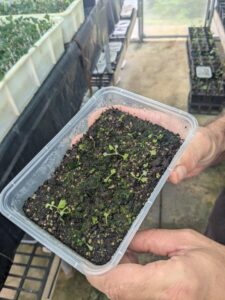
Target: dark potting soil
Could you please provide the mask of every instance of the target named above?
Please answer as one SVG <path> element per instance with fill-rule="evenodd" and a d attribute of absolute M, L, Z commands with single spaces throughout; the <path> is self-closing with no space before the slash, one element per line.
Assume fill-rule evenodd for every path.
<path fill-rule="evenodd" d="M 130 227 L 156 186 L 181 144 L 180 136 L 151 123 L 115 109 L 109 109 L 101 115 L 99 119 L 90 127 L 88 131 L 77 144 L 73 145 L 71 149 L 67 151 L 60 165 L 55 171 L 51 179 L 47 180 L 25 203 L 23 208 L 26 215 L 38 225 L 94 264 L 103 265 L 109 261 L 128 231 Z"/>

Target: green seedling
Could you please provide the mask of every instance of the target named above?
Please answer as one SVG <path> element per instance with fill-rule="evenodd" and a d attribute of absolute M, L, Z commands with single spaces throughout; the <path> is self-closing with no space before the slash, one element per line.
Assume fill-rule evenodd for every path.
<path fill-rule="evenodd" d="M 157 152 L 156 149 L 152 149 L 151 151 L 150 149 L 150 155 L 152 156 L 156 156 Z"/>
<path fill-rule="evenodd" d="M 138 181 L 142 183 L 147 183 L 148 179 L 146 176 L 147 175 L 147 171 L 144 170 L 141 175 L 139 173 L 135 174 L 132 172 L 130 173 L 132 177 L 136 179 Z"/>
<path fill-rule="evenodd" d="M 110 211 L 106 211 L 103 213 L 105 224 L 108 225 L 108 218 L 110 214 Z"/>
<path fill-rule="evenodd" d="M 52 211 L 54 210 L 59 214 L 60 218 L 62 218 L 66 215 L 67 215 L 71 213 L 71 209 L 67 206 L 67 201 L 65 199 L 61 199 L 59 203 L 57 204 L 59 205 L 55 205 L 55 201 L 54 200 L 49 203 L 48 203 L 44 206 Z"/>
<path fill-rule="evenodd" d="M 158 180 L 161 176 L 160 173 L 156 173 L 156 177 Z"/>
<path fill-rule="evenodd" d="M 121 116 L 118 120 L 119 122 L 123 122 L 124 116 L 125 118 L 125 115 L 121 115 Z"/>
<path fill-rule="evenodd" d="M 90 252 L 92 252 L 94 250 L 93 246 L 92 246 L 86 242 L 83 243 L 86 245 Z"/>
<path fill-rule="evenodd" d="M 105 183 L 111 182 L 111 180 L 112 182 L 111 177 L 116 174 L 116 169 L 111 169 L 110 171 L 110 175 L 103 180 Z"/>
<path fill-rule="evenodd" d="M 130 225 L 132 222 L 134 218 L 134 217 L 127 207 L 123 206 L 122 206 L 120 210 L 120 211 L 127 220 L 128 224 Z"/>
<path fill-rule="evenodd" d="M 74 1 L 72 0 L 68 0 L 64 1 L 60 0 L 26 0 L 20 1 L 16 0 L 16 1 L 3 0 L 1 1 L 0 2 L 0 15 L 17 14 L 23 14 L 44 13 L 57 13 L 62 12 Z"/>
<path fill-rule="evenodd" d="M 80 144 L 78 148 L 80 148 L 78 149 L 82 151 L 85 150 L 85 145 L 84 144 Z"/>
<path fill-rule="evenodd" d="M 129 155 L 128 153 L 123 154 L 123 155 L 118 152 L 118 145 L 112 146 L 114 145 L 109 145 L 108 148 L 110 151 L 110 153 L 104 152 L 103 155 L 104 157 L 111 156 L 119 156 L 123 158 L 123 160 L 127 161 L 126 160 L 128 159 Z"/>
<path fill-rule="evenodd" d="M 98 224 L 98 218 L 94 216 L 92 218 L 92 224 L 94 225 Z"/>

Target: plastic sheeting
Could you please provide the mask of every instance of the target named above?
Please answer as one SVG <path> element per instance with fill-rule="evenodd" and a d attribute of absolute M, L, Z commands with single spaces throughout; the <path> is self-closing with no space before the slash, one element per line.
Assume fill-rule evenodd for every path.
<path fill-rule="evenodd" d="M 94 6 L 95 6 L 96 2 L 95 0 L 83 0 L 84 6 L 85 17 L 87 17 L 91 11 Z"/>
<path fill-rule="evenodd" d="M 87 85 L 79 49 L 75 42 L 69 44 L 65 53 L 35 96 L 10 132 L 3 141 L 0 146 L 0 190 L 36 155 L 60 130 L 76 113 L 79 109 L 84 95 L 87 88 Z"/>
<path fill-rule="evenodd" d="M 90 76 L 96 64 L 101 51 L 106 44 L 108 43 L 109 39 L 109 35 L 114 31 L 115 24 L 119 21 L 123 0 L 99 0 L 95 7 L 92 10 L 85 22 L 76 35 L 74 39 L 77 43 L 81 50 L 84 64 L 85 65 L 87 74 Z"/>

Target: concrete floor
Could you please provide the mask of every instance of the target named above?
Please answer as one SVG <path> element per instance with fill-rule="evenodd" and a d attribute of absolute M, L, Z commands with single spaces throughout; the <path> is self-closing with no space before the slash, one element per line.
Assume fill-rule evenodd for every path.
<path fill-rule="evenodd" d="M 119 86 L 142 95 L 174 106 L 186 110 L 187 108 L 187 96 L 189 91 L 188 70 L 185 41 L 171 41 L 169 42 L 152 42 L 141 44 L 131 44 L 128 50 L 126 58 L 127 63 L 124 69 L 121 73 L 121 80 Z M 144 222 L 143 227 L 148 228 L 186 228 L 184 227 L 193 228 L 199 231 L 204 232 L 208 216 L 215 200 L 217 196 L 224 186 L 225 170 L 225 163 L 217 167 L 211 168 L 196 178 L 188 180 L 177 186 L 166 184 L 161 194 L 161 198 L 156 201 Z M 85 278 L 76 271 L 70 280 L 61 271 L 54 294 L 53 300 L 102 300 L 107 298 L 89 286 Z M 202 116 L 198 118 L 200 125 L 212 118 L 210 117 Z M 146 262 L 154 258 L 148 255 L 141 258 L 142 262 Z"/>

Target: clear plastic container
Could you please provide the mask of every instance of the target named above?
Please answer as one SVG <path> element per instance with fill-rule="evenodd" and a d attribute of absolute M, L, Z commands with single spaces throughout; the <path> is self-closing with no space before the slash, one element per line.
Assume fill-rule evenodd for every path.
<path fill-rule="evenodd" d="M 155 200 L 166 181 L 172 169 L 191 140 L 197 128 L 197 122 L 195 118 L 187 113 L 177 109 L 115 87 L 110 87 L 99 90 L 74 117 L 34 159 L 5 187 L 0 196 L 0 211 L 5 216 L 42 244 L 62 258 L 66 262 L 81 272 L 86 275 L 98 275 L 108 271 L 117 265 L 123 256 L 127 248 Z M 128 106 L 130 110 L 139 111 L 139 116 L 141 109 L 142 118 L 151 120 L 152 122 L 160 125 L 167 129 L 179 134 L 183 138 L 183 143 L 160 180 L 143 208 L 131 226 L 128 232 L 115 253 L 107 264 L 100 266 L 95 265 L 86 260 L 28 219 L 24 214 L 22 208 L 25 200 L 35 192 L 39 186 L 41 186 L 46 179 L 50 178 L 55 169 L 60 163 L 66 151 L 71 147 L 71 143 L 75 136 L 84 133 L 88 130 L 88 125 L 92 114 L 100 109 L 115 106 Z"/>

